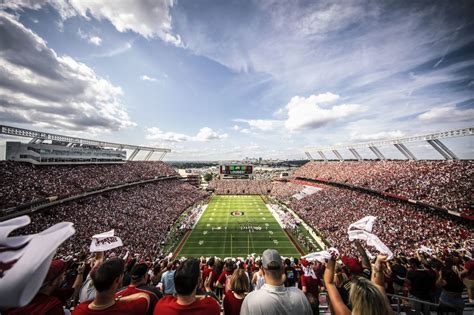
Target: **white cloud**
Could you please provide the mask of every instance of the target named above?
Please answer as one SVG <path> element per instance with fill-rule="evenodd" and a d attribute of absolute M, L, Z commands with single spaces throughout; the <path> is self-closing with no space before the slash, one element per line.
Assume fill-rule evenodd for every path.
<path fill-rule="evenodd" d="M 100 37 L 96 36 L 93 36 L 89 38 L 89 42 L 97 46 L 100 46 L 102 42 L 102 39 Z"/>
<path fill-rule="evenodd" d="M 474 108 L 464 109 L 465 110 L 457 109 L 455 105 L 451 105 L 449 106 L 437 107 L 430 110 L 418 116 L 418 119 L 422 121 L 433 122 L 451 122 L 470 121 L 474 120 Z"/>
<path fill-rule="evenodd" d="M 282 127 L 282 121 L 276 120 L 256 119 L 249 119 L 251 120 L 245 119 L 234 119 L 235 122 L 238 122 L 247 123 L 251 129 L 255 130 L 264 131 L 270 131 L 274 130 L 279 127 Z"/>
<path fill-rule="evenodd" d="M 194 136 L 195 141 L 206 141 L 222 139 L 226 138 L 229 136 L 226 134 L 219 134 L 208 127 L 205 127 L 201 128 L 195 137 Z"/>
<path fill-rule="evenodd" d="M 232 129 L 236 131 L 239 131 L 240 129 L 241 128 L 237 125 L 234 125 Z"/>
<path fill-rule="evenodd" d="M 172 142 L 185 142 L 189 141 L 200 142 L 205 142 L 214 140 L 218 140 L 227 138 L 229 136 L 226 134 L 220 134 L 208 127 L 201 128 L 195 136 L 192 136 L 180 133 L 172 132 L 164 132 L 155 126 L 151 128 L 147 128 L 147 132 L 146 139 L 151 140 L 157 141 Z"/>
<path fill-rule="evenodd" d="M 2 42 L 0 49 L 0 120 L 6 122 L 23 123 L 50 128 L 57 128 L 67 130 L 98 132 L 128 128 L 136 125 L 131 120 L 122 101 L 123 92 L 121 88 L 113 85 L 110 81 L 100 77 L 87 65 L 79 62 L 68 56 L 58 56 L 55 51 L 49 48 L 43 39 L 16 20 L 13 16 L 0 12 L 0 35 Z"/>
<path fill-rule="evenodd" d="M 145 75 L 143 75 L 139 78 L 141 78 L 141 80 L 145 81 L 156 82 L 157 80 L 156 78 Z"/>
<path fill-rule="evenodd" d="M 92 56 L 101 58 L 102 57 L 113 57 L 119 55 L 128 51 L 133 47 L 133 42 L 127 42 L 122 45 L 118 47 L 104 53 L 97 54 L 93 54 Z"/>
<path fill-rule="evenodd" d="M 172 0 L 132 0 L 110 1 L 105 5 L 102 0 L 40 0 L 36 1 L 22 0 L 11 0 L 6 3 L 1 5 L 0 8 L 6 8 L 17 10 L 22 8 L 39 9 L 47 3 L 54 7 L 61 16 L 63 20 L 76 16 L 81 16 L 87 19 L 94 18 L 100 20 L 107 20 L 120 32 L 132 31 L 148 39 L 158 37 L 164 41 L 178 46 L 182 45 L 180 36 L 172 34 L 172 22 L 170 11 L 176 1 Z"/>
<path fill-rule="evenodd" d="M 317 129 L 327 124 L 362 112 L 366 110 L 366 107 L 356 104 L 348 104 L 336 105 L 327 109 L 322 107 L 317 103 L 324 102 L 332 102 L 338 99 L 339 96 L 329 93 L 324 93 L 326 94 L 313 95 L 307 98 L 298 96 L 293 97 L 286 106 L 288 118 L 285 122 L 285 126 L 288 130 L 293 131 L 308 129 Z"/>
<path fill-rule="evenodd" d="M 151 127 L 153 128 L 148 128 L 147 131 L 146 139 L 151 140 L 170 142 L 181 142 L 190 141 L 191 137 L 187 135 L 173 132 L 164 132 L 160 130 L 160 129 L 156 127 Z"/>
<path fill-rule="evenodd" d="M 287 105 L 279 109 L 276 113 L 283 120 L 255 119 L 233 119 L 233 121 L 248 124 L 249 128 L 241 129 L 240 132 L 249 134 L 253 131 L 270 131 L 275 132 L 285 129 L 292 132 L 310 129 L 316 129 L 330 123 L 344 118 L 351 117 L 356 114 L 366 111 L 367 107 L 356 104 L 347 104 L 337 105 L 327 108 L 329 103 L 332 103 L 340 99 L 340 96 L 329 92 L 313 95 L 306 98 L 298 96 L 293 97 Z M 234 130 L 237 130 L 234 125 Z"/>
<path fill-rule="evenodd" d="M 100 46 L 102 42 L 102 40 L 100 37 L 90 34 L 86 33 L 79 28 L 78 31 L 78 36 L 83 39 L 88 41 L 88 42 L 97 46 Z"/>

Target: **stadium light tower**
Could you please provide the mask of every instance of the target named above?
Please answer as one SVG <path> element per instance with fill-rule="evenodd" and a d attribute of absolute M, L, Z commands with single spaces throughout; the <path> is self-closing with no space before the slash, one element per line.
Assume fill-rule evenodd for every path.
<path fill-rule="evenodd" d="M 397 150 L 401 152 L 406 159 L 411 160 L 417 160 L 416 156 L 404 145 L 408 143 L 426 141 L 442 156 L 447 160 L 457 160 L 459 159 L 456 154 L 447 147 L 441 140 L 449 138 L 472 136 L 474 135 L 474 127 L 470 127 L 468 128 L 458 129 L 420 135 L 370 142 L 351 144 L 341 146 L 324 148 L 312 147 L 306 147 L 305 152 L 316 151 L 325 162 L 327 159 L 324 152 L 333 152 L 339 160 L 343 161 L 344 159 L 338 150 L 343 149 L 349 150 L 358 160 L 361 160 L 362 158 L 356 149 L 365 148 L 370 149 L 379 160 L 385 160 L 386 158 L 379 149 L 378 147 L 382 146 L 393 145 Z"/>

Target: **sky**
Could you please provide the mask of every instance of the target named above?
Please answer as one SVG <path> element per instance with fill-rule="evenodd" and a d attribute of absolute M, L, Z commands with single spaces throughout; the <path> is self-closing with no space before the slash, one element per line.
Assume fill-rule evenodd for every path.
<path fill-rule="evenodd" d="M 415 135 L 474 126 L 474 1 L 296 1 L 118 0 L 110 1 L 88 0 L 0 0 L 0 124 L 115 142 L 163 147 L 172 149 L 166 160 L 225 160 L 255 157 L 286 159 L 304 158 L 305 147 L 323 147 Z M 449 139 L 444 142 L 461 158 L 474 158 L 474 140 L 470 138 Z M 422 158 L 441 158 L 426 142 L 406 145 Z M 381 149 L 388 157 L 403 157 L 392 147 Z M 362 150 L 363 157 L 375 157 L 367 150 Z M 341 152 L 343 156 L 351 157 L 349 152 Z"/>

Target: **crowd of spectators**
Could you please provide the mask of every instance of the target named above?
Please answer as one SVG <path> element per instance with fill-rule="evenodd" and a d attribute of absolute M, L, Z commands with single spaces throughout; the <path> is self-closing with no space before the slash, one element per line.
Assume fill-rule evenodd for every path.
<path fill-rule="evenodd" d="M 383 253 L 372 259 L 367 256 L 361 243 L 356 242 L 357 256 L 342 255 L 334 248 L 328 250 L 329 257 L 314 260 L 282 258 L 275 249 L 266 249 L 259 257 L 229 258 L 221 259 L 217 257 L 183 258 L 176 260 L 161 257 L 151 261 L 127 255 L 120 257 L 109 252 L 93 254 L 72 263 L 54 259 L 38 295 L 28 304 L 21 308 L 0 310 L 7 315 L 27 314 L 66 314 L 63 307 L 72 310 L 72 315 L 99 314 L 188 314 L 225 315 L 270 314 L 320 314 L 321 300 L 324 304 L 328 301 L 320 298 L 320 293 L 325 290 L 330 299 L 329 307 L 333 314 L 379 314 L 387 315 L 392 314 L 392 305 L 397 303 L 385 293 L 418 299 L 402 302 L 400 310 L 410 314 L 430 314 L 431 310 L 459 314 L 473 309 L 474 270 L 473 249 L 467 252 L 455 250 L 438 255 L 420 252 L 408 256 L 398 255 L 390 261 Z M 418 300 L 439 304 L 430 310 L 430 305 L 422 304 Z M 467 288 L 468 298 L 462 297 Z"/>
<path fill-rule="evenodd" d="M 63 221 L 73 222 L 77 233 L 62 245 L 57 254 L 65 256 L 80 252 L 83 246 L 88 247 L 93 235 L 115 229 L 115 235 L 121 238 L 126 246 L 122 250 L 151 259 L 157 255 L 162 248 L 161 244 L 167 240 L 169 230 L 185 209 L 192 206 L 198 201 L 207 198 L 208 194 L 176 179 L 167 179 L 151 183 L 112 191 L 51 208 L 46 211 L 32 215 L 32 223 L 23 230 L 19 229 L 17 233 L 36 233 L 44 228 Z"/>
<path fill-rule="evenodd" d="M 187 230 L 192 229 L 204 211 L 206 207 L 202 205 L 196 205 L 189 211 L 188 212 L 186 218 L 180 223 L 180 227 L 178 227 L 182 230 Z"/>
<path fill-rule="evenodd" d="M 306 164 L 297 170 L 294 175 L 296 176 L 350 184 L 419 201 L 436 206 L 451 210 L 460 210 L 471 207 L 474 175 L 474 161 L 361 161 L 323 162 L 314 161 Z"/>
<path fill-rule="evenodd" d="M 350 224 L 357 221 L 366 216 L 377 216 L 374 232 L 395 254 L 412 254 L 423 245 L 433 249 L 437 253 L 452 248 L 460 248 L 465 240 L 472 237 L 473 227 L 468 223 L 454 221 L 452 217 L 435 212 L 429 212 L 417 206 L 388 200 L 378 196 L 367 194 L 352 190 L 325 185 L 320 185 L 323 189 L 300 200 L 292 199 L 287 205 L 309 224 L 318 230 L 329 243 L 338 248 L 342 253 L 354 254 L 354 250 L 347 237 L 347 230 Z"/>
<path fill-rule="evenodd" d="M 281 205 L 277 204 L 270 204 L 270 210 L 275 217 L 277 217 L 280 224 L 283 229 L 296 230 L 299 224 L 300 224 L 300 220 L 296 219 L 293 215 L 286 211 L 284 209 Z"/>
<path fill-rule="evenodd" d="M 115 185 L 170 175 L 178 175 L 172 167 L 162 162 L 152 161 L 131 161 L 121 164 L 96 164 L 74 165 L 44 165 L 36 166 L 31 164 L 11 161 L 0 161 L 0 209 L 8 208 L 54 196 L 64 197 Z"/>
<path fill-rule="evenodd" d="M 222 180 L 214 180 L 209 183 L 209 188 L 214 189 L 215 193 L 220 194 L 260 194 L 267 195 L 271 191 L 272 187 L 272 182 L 269 180 L 261 180 L 239 179 L 224 179 Z"/>
<path fill-rule="evenodd" d="M 283 181 L 257 180 L 235 179 L 226 179 L 222 180 L 214 180 L 209 183 L 209 188 L 213 188 L 216 194 L 251 194 L 270 195 L 280 198 L 278 199 L 289 201 L 293 195 L 301 192 L 304 187 L 303 185 L 295 184 Z"/>
<path fill-rule="evenodd" d="M 67 221 L 74 223 L 76 233 L 58 249 L 57 257 L 69 262 L 54 261 L 38 295 L 25 309 L 9 310 L 5 314 L 31 313 L 42 307 L 55 307 L 56 314 L 63 314 L 63 306 L 75 306 L 78 299 L 82 303 L 73 311 L 73 315 L 90 314 L 101 308 L 119 314 L 183 314 L 188 312 L 219 315 L 221 306 L 226 314 L 249 314 L 278 313 L 319 314 L 319 292 L 327 289 L 335 313 L 352 314 L 347 305 L 351 305 L 353 314 L 390 314 L 386 293 L 398 294 L 440 304 L 439 310 L 463 312 L 464 307 L 463 292 L 467 288 L 470 302 L 474 304 L 474 249 L 472 225 L 420 207 L 353 190 L 321 184 L 322 189 L 299 200 L 291 197 L 305 186 L 292 183 L 249 180 L 224 180 L 210 182 L 216 192 L 224 194 L 270 194 L 284 202 L 320 233 L 339 252 L 327 260 L 282 259 L 275 250 L 265 251 L 261 257 L 192 259 L 172 260 L 162 252 L 171 229 L 185 209 L 193 207 L 181 225 L 184 230 L 191 227 L 203 209 L 195 203 L 206 198 L 208 194 L 176 179 L 165 180 L 111 191 L 50 208 L 46 211 L 32 215 L 32 223 L 14 235 L 36 233 L 58 222 Z M 68 184 L 74 192 L 67 190 L 66 195 L 98 187 L 158 176 L 175 174 L 171 168 L 161 163 L 128 164 L 130 169 L 142 169 L 127 175 L 110 173 L 114 180 L 101 180 L 105 175 L 101 172 L 77 175 L 71 166 L 71 174 L 81 177 L 78 185 Z M 388 261 L 384 255 L 377 256 L 373 249 L 349 240 L 347 230 L 350 224 L 368 215 L 377 217 L 372 232 L 394 252 L 394 259 Z M 313 162 L 303 167 L 298 176 L 344 182 L 395 194 L 400 191 L 380 189 L 382 173 L 371 173 L 375 178 L 361 183 L 343 172 L 337 178 L 313 171 Z M 92 235 L 111 230 L 123 240 L 124 246 L 86 258 Z M 272 205 L 273 211 L 292 229 L 299 224 L 278 206 Z M 0 193 L 25 201 L 21 192 L 11 193 L 12 184 L 1 183 Z M 456 179 L 456 185 L 465 190 L 471 180 L 455 173 L 445 176 Z M 409 176 L 394 175 L 386 183 L 408 183 Z M 75 299 L 55 296 L 59 287 L 75 295 Z M 451 182 L 437 183 L 432 177 L 432 189 L 439 192 Z M 412 303 L 410 308 L 429 313 L 429 309 L 419 303 Z M 6 168 L 2 170 L 13 183 L 19 178 Z M 51 191 L 64 191 L 48 181 L 46 185 Z M 419 184 L 419 191 L 428 191 L 430 186 Z M 428 176 L 436 171 L 424 171 L 419 177 Z M 67 176 L 62 175 L 61 185 L 67 183 Z M 472 177 L 469 163 L 465 170 Z M 417 162 L 398 162 L 411 166 Z M 426 193 L 424 199 L 438 195 Z M 448 187 L 445 193 L 456 196 Z M 36 181 L 44 179 L 35 175 Z M 357 299 L 358 291 L 362 300 Z"/>
<path fill-rule="evenodd" d="M 283 201 L 289 201 L 293 195 L 300 193 L 301 191 L 304 187 L 303 185 L 295 184 L 290 182 L 286 182 L 274 181 L 272 184 L 270 195 L 275 197 Z"/>

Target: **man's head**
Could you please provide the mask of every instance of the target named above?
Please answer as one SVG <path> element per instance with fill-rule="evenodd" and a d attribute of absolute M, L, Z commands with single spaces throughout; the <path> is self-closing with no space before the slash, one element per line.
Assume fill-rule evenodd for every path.
<path fill-rule="evenodd" d="M 212 257 L 207 261 L 207 265 L 210 267 L 213 267 L 215 263 L 215 259 L 216 258 Z"/>
<path fill-rule="evenodd" d="M 235 267 L 235 263 L 231 260 L 233 259 L 227 259 L 225 262 L 225 268 L 227 272 L 232 272 L 234 271 L 236 266 Z"/>
<path fill-rule="evenodd" d="M 198 259 L 190 258 L 183 262 L 177 269 L 174 276 L 175 289 L 178 295 L 185 295 L 183 296 L 191 295 L 196 289 L 199 281 L 200 275 L 200 263 Z"/>
<path fill-rule="evenodd" d="M 137 285 L 146 284 L 147 280 L 146 277 L 148 269 L 148 266 L 144 263 L 139 263 L 134 266 L 131 271 L 131 282 L 133 285 Z"/>
<path fill-rule="evenodd" d="M 421 268 L 421 264 L 419 260 L 416 258 L 410 258 L 408 261 L 409 265 L 412 269 L 416 269 Z"/>
<path fill-rule="evenodd" d="M 67 267 L 65 262 L 61 260 L 57 259 L 59 260 L 54 260 L 52 261 L 49 269 L 45 279 L 44 278 L 43 284 L 41 289 L 42 291 L 46 290 L 47 291 L 53 291 L 59 287 L 64 280 L 64 278 L 65 272 Z"/>
<path fill-rule="evenodd" d="M 262 262 L 263 272 L 266 282 L 274 282 L 272 283 L 278 282 L 282 280 L 283 264 L 282 259 L 280 255 L 276 250 L 272 249 L 268 249 L 263 252 L 262 257 Z M 269 280 L 271 281 L 267 281 L 267 277 Z"/>
<path fill-rule="evenodd" d="M 112 290 L 114 291 L 120 287 L 122 283 L 123 276 L 124 270 L 124 261 L 120 258 L 114 258 L 108 260 L 101 265 L 99 267 L 96 271 L 91 274 L 92 281 L 94 286 L 98 292 L 103 292 L 108 290 Z"/>

